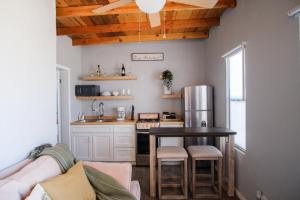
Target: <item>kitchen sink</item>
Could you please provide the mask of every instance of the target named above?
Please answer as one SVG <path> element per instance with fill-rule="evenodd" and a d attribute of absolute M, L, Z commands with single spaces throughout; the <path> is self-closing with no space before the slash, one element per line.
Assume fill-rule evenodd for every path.
<path fill-rule="evenodd" d="M 110 119 L 97 119 L 96 122 L 112 122 L 114 120 Z"/>
<path fill-rule="evenodd" d="M 95 122 L 100 123 L 109 122 L 113 122 L 113 119 L 85 119 L 84 121 L 80 121 L 80 122 L 85 123 Z"/>

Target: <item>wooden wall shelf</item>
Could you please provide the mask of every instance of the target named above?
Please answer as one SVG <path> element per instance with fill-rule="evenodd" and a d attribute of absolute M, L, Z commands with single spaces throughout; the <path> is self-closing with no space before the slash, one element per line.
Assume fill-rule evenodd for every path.
<path fill-rule="evenodd" d="M 174 94 L 166 95 L 162 95 L 161 98 L 166 99 L 181 99 L 181 94 L 179 93 L 172 93 Z"/>
<path fill-rule="evenodd" d="M 130 100 L 134 99 L 134 96 L 77 96 L 77 98 L 76 96 L 77 100 Z"/>
<path fill-rule="evenodd" d="M 100 77 L 96 76 L 85 76 L 80 78 L 80 80 L 87 81 L 105 81 L 122 80 L 137 80 L 137 76 L 133 75 L 129 75 L 127 76 L 98 76 Z"/>

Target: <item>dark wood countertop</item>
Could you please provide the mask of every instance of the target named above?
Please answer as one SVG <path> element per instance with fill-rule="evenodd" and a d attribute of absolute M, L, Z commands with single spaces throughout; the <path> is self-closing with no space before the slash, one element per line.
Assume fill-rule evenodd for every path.
<path fill-rule="evenodd" d="M 227 137 L 230 135 L 234 135 L 237 133 L 227 128 L 215 127 L 213 128 L 151 128 L 150 131 L 150 135 L 152 135 L 162 137 L 208 137 L 212 136 L 221 137 Z"/>

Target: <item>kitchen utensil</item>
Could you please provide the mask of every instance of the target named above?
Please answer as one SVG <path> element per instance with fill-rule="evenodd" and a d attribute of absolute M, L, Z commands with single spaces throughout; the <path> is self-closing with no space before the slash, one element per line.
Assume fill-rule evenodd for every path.
<path fill-rule="evenodd" d="M 111 92 L 107 91 L 106 91 L 102 93 L 102 96 L 111 96 Z"/>
<path fill-rule="evenodd" d="M 124 96 L 126 95 L 126 91 L 124 87 L 121 91 L 121 95 Z"/>
<path fill-rule="evenodd" d="M 118 96 L 119 95 L 119 91 L 113 91 L 112 94 L 114 96 Z"/>

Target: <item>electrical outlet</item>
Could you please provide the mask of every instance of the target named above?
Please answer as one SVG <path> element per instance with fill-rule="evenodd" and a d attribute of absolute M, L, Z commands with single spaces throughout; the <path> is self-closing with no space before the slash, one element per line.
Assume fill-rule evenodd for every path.
<path fill-rule="evenodd" d="M 262 191 L 258 190 L 256 192 L 256 199 L 258 200 L 262 200 Z"/>

